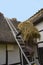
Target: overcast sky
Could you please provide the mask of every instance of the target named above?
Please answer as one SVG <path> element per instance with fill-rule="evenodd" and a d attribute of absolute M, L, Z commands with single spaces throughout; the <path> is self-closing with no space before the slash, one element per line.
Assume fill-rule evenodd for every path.
<path fill-rule="evenodd" d="M 17 18 L 17 20 L 23 21 L 27 19 L 37 12 L 39 10 L 42 8 L 43 8 L 43 0 L 0 0 L 0 12 L 2 12 L 6 17 L 13 18 L 13 17 Z"/>

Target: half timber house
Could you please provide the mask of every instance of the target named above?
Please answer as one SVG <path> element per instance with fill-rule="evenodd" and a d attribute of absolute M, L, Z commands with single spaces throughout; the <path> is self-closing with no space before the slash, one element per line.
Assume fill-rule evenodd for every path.
<path fill-rule="evenodd" d="M 0 13 L 0 65 L 3 65 L 8 63 L 9 64 L 19 63 L 20 62 L 19 53 L 19 48 L 17 44 L 16 45 L 16 41 L 15 41 L 10 29 L 2 13 Z M 19 20 L 18 23 L 15 19 L 15 21 L 11 20 L 16 28 L 17 28 L 17 24 L 18 26 Z"/>
<path fill-rule="evenodd" d="M 43 65 L 43 9 L 39 10 L 38 12 L 28 19 L 29 22 L 30 20 L 39 31 L 41 36 L 40 40 L 36 40 L 38 41 L 38 50 L 39 62 L 41 65 Z M 37 55 L 37 54 L 36 53 L 36 55 Z"/>
<path fill-rule="evenodd" d="M 10 29 L 6 21 L 6 20 L 2 13 L 0 13 L 0 65 L 27 65 L 26 63 L 27 63 L 25 59 L 25 58 L 27 59 L 26 57 L 24 58 L 23 54 L 21 58 L 21 52 L 17 43 L 16 40 L 14 39 L 14 36 L 12 34 L 11 30 Z M 42 43 L 43 43 L 43 9 L 42 9 L 38 12 L 36 14 L 29 18 L 28 21 L 31 21 L 34 24 L 34 26 L 36 26 L 38 29 L 41 35 L 41 38 L 40 41 L 38 40 L 38 43 L 41 43 L 41 44 L 38 44 L 38 50 L 39 48 L 43 49 L 43 44 Z M 37 56 L 37 48 L 35 48 L 35 54 L 34 55 L 35 60 L 37 61 L 36 64 L 39 65 L 39 63 L 42 65 L 43 65 L 43 60 L 42 60 L 43 59 L 43 54 L 41 55 L 41 53 L 43 53 L 43 50 L 41 51 L 41 50 L 39 50 L 41 52 L 39 53 L 40 55 L 39 63 L 38 63 L 38 60 L 36 60 L 36 56 Z M 11 21 L 17 30 L 17 27 L 19 23 L 19 21 L 16 20 L 15 18 L 13 21 L 12 19 L 7 19 Z M 32 65 L 28 62 L 29 63 L 29 65 Z M 40 59 L 42 59 L 40 60 Z M 29 61 L 27 60 L 27 61 Z M 42 44 L 42 45 L 41 44 Z M 22 62 L 22 63 L 21 63 Z"/>

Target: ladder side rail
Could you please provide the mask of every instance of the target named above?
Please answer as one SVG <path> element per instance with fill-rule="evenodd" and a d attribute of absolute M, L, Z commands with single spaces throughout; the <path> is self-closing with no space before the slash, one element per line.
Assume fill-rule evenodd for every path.
<path fill-rule="evenodd" d="M 31 64 L 23 51 L 17 39 L 16 40 L 16 36 L 12 27 L 9 20 L 6 18 L 6 21 L 9 26 L 14 37 L 20 49 L 26 60 L 29 65 L 31 65 Z"/>
<path fill-rule="evenodd" d="M 7 21 L 9 21 L 11 26 L 14 30 L 15 31 L 17 32 L 14 34 L 18 33 L 18 32 L 13 24 L 10 20 Z M 20 37 L 22 40 L 24 42 L 21 36 Z M 8 19 L 7 17 L 6 20 Z"/>
<path fill-rule="evenodd" d="M 8 20 L 11 26 L 14 30 L 14 32 L 15 30 L 17 34 L 18 32 L 11 21 L 7 18 L 5 19 Z"/>

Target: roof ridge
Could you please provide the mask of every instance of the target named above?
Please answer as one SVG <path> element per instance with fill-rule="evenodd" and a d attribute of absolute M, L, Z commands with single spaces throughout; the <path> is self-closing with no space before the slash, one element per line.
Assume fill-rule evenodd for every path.
<path fill-rule="evenodd" d="M 42 8 L 39 10 L 32 16 L 28 19 L 26 21 L 30 20 L 30 19 L 39 13 L 43 11 L 43 8 Z"/>

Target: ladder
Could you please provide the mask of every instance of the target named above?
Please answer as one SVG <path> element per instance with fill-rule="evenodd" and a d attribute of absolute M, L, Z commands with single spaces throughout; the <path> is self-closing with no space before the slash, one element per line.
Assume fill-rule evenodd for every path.
<path fill-rule="evenodd" d="M 35 61 L 31 62 L 30 62 L 28 58 L 29 58 L 29 55 L 27 49 L 25 48 L 25 44 L 21 36 L 22 35 L 16 36 L 18 33 L 17 29 L 15 28 L 13 24 L 9 19 L 5 17 L 7 23 L 9 27 L 10 28 L 15 40 L 16 40 L 17 43 L 20 49 L 21 53 L 24 57 L 27 63 L 27 65 L 33 65 L 31 64 L 35 63 Z M 22 60 L 22 65 L 23 65 L 23 58 Z"/>

